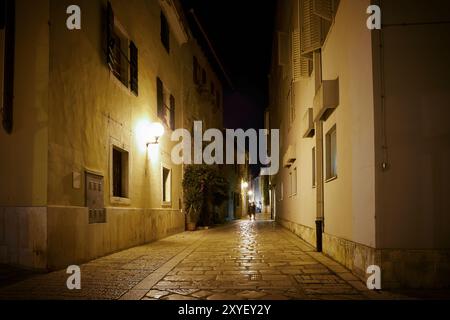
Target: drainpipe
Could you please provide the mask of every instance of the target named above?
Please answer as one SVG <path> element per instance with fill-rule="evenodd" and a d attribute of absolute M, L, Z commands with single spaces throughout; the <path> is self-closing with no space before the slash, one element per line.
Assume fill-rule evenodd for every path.
<path fill-rule="evenodd" d="M 316 244 L 317 252 L 322 252 L 322 237 L 324 228 L 324 167 L 323 163 L 324 155 L 323 132 L 323 121 L 317 121 L 316 124 L 316 175 L 316 240 Z"/>
<path fill-rule="evenodd" d="M 322 239 L 324 227 L 324 163 L 323 165 L 324 157 L 323 128 L 323 120 L 318 120 L 315 125 L 316 147 L 316 212 L 316 247 L 318 252 L 322 252 L 323 239 Z M 321 50 L 316 50 L 314 54 L 315 91 L 317 92 L 322 84 L 323 80 L 322 67 L 322 55 Z"/>

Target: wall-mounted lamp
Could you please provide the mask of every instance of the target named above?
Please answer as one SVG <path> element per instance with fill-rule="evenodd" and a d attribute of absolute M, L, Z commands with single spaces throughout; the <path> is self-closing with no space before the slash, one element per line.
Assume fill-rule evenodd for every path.
<path fill-rule="evenodd" d="M 165 130 L 163 125 L 159 123 L 156 122 L 149 125 L 148 132 L 147 143 L 147 147 L 151 145 L 156 145 L 158 144 L 160 139 L 164 134 Z"/>
<path fill-rule="evenodd" d="M 241 185 L 242 189 L 247 189 L 249 186 L 248 182 L 243 181 Z"/>

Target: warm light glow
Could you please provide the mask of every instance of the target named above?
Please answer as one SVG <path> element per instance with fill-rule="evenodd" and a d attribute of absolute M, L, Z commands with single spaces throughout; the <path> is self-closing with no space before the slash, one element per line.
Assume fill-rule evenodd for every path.
<path fill-rule="evenodd" d="M 164 127 L 161 123 L 155 122 L 150 125 L 150 136 L 149 144 L 150 144 L 156 141 L 156 143 L 157 143 L 159 139 L 163 136 L 165 131 Z"/>
<path fill-rule="evenodd" d="M 241 187 L 242 185 L 242 189 L 247 189 L 249 186 L 248 182 L 243 181 Z"/>
<path fill-rule="evenodd" d="M 136 130 L 137 140 L 141 150 L 149 149 L 150 145 L 157 145 L 160 139 L 164 134 L 164 128 L 162 124 L 158 123 L 151 123 L 147 120 L 143 120 L 138 123 Z"/>
<path fill-rule="evenodd" d="M 145 152 L 147 149 L 147 144 L 149 141 L 151 133 L 150 132 L 150 123 L 146 120 L 140 120 L 136 127 L 136 137 L 139 148 L 140 151 Z"/>
<path fill-rule="evenodd" d="M 250 191 L 248 192 L 248 196 L 251 196 L 249 197 L 253 196 L 254 192 L 253 194 L 253 191 Z"/>

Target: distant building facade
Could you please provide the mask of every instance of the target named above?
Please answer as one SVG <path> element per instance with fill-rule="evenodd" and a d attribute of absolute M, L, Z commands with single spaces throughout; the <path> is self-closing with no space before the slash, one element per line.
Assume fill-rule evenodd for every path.
<path fill-rule="evenodd" d="M 223 128 L 222 85 L 192 33 L 177 0 L 148 1 L 96 0 L 83 1 L 43 0 L 33 1 L 17 0 L 5 2 L 15 9 L 7 12 L 0 40 L 4 54 L 1 71 L 3 95 L 2 114 L 3 127 L 0 131 L 0 145 L 3 149 L 0 162 L 0 262 L 37 269 L 55 269 L 90 260 L 107 254 L 155 240 L 185 230 L 182 184 L 183 166 L 171 163 L 171 151 L 175 143 L 169 140 L 174 129 L 185 128 L 192 132 L 193 121 L 202 121 L 204 128 Z M 80 5 L 82 16 L 82 30 L 66 29 L 67 6 Z M 157 141 L 148 141 L 147 131 L 151 123 L 161 123 L 166 133 Z"/>
<path fill-rule="evenodd" d="M 448 3 L 441 1 L 413 2 L 409 1 L 329 0 L 279 0 L 278 5 L 270 83 L 270 103 L 266 120 L 267 128 L 281 128 L 281 153 L 284 167 L 270 180 L 274 215 L 281 224 L 347 267 L 362 279 L 366 279 L 367 266 L 379 265 L 382 271 L 383 287 L 441 287 L 450 285 L 450 186 L 450 138 L 450 107 L 450 77 L 449 68 L 450 44 L 441 37 L 450 34 Z M 379 5 L 382 12 L 382 30 L 369 30 L 367 8 L 373 4 Z"/>

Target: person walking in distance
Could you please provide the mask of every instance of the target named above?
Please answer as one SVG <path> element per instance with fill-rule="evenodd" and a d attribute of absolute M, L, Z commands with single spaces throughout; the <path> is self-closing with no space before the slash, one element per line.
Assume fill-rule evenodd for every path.
<path fill-rule="evenodd" d="M 249 205 L 248 211 L 250 220 L 253 221 L 255 220 L 256 216 L 256 207 L 254 203 L 255 202 L 251 202 Z"/>

